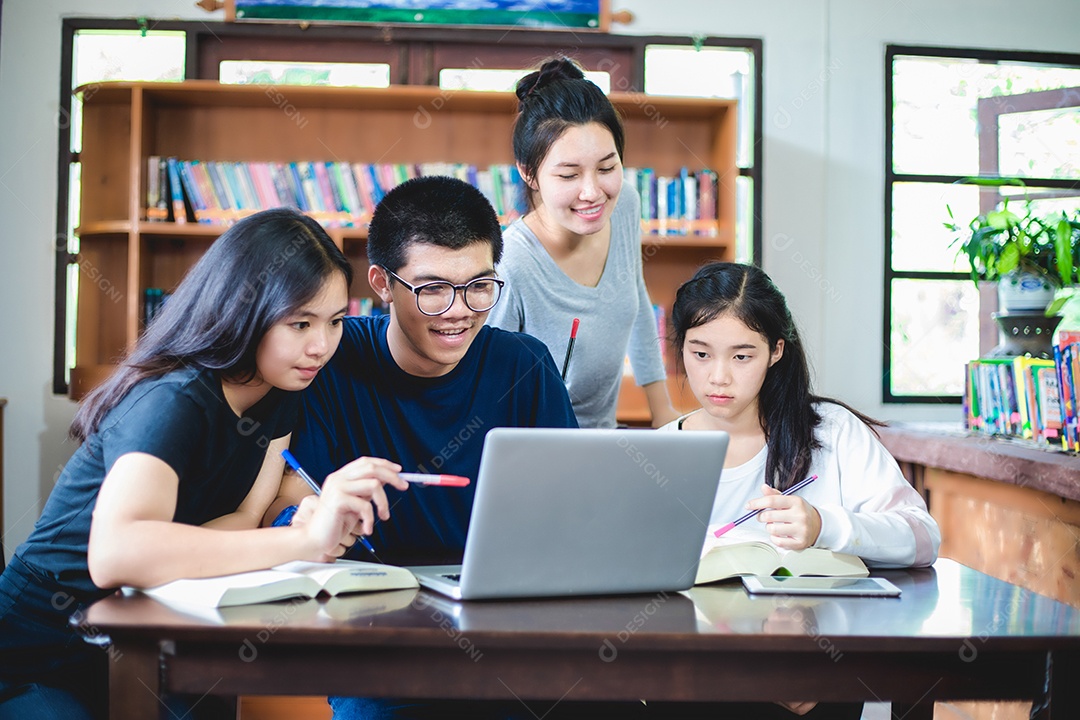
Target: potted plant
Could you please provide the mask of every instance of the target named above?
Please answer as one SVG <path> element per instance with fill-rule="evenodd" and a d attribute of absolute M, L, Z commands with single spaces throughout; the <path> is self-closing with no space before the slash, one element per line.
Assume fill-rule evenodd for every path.
<path fill-rule="evenodd" d="M 955 236 L 954 244 L 959 244 L 958 253 L 967 257 L 973 282 L 984 280 L 998 283 L 999 311 L 1006 313 L 1056 312 L 1068 297 L 1055 304 L 1055 295 L 1059 289 L 1071 287 L 1077 279 L 1076 267 L 1077 250 L 1080 245 L 1080 224 L 1064 215 L 1048 218 L 1038 218 L 1033 214 L 1030 199 L 1024 198 L 1024 214 L 1019 215 L 1010 210 L 1007 196 L 1001 209 L 978 215 L 965 226 L 959 224 L 947 205 L 950 221 L 944 224 Z M 966 182 L 986 186 L 1023 185 L 1022 181 L 979 178 L 969 178 Z"/>
<path fill-rule="evenodd" d="M 1022 354 L 1052 358 L 1052 335 L 1062 319 L 1059 313 L 1074 295 L 1074 285 L 1077 281 L 1077 257 L 1080 246 L 1080 211 L 1071 221 L 1064 213 L 1043 219 L 1034 215 L 1031 200 L 1025 195 L 1022 215 L 1010 210 L 1008 197 L 1004 198 L 1001 209 L 978 215 L 965 226 L 959 224 L 948 207 L 950 221 L 944 225 L 956 235 L 953 244 L 959 244 L 958 253 L 966 256 L 974 283 L 984 280 L 997 282 L 998 312 L 992 316 L 999 327 L 999 345 L 988 352 L 988 357 L 1009 357 Z M 1022 181 L 980 178 L 970 178 L 965 182 L 986 186 L 1023 185 Z M 1076 326 L 1072 317 L 1065 326 Z M 1068 309 L 1075 310 L 1075 302 Z"/>

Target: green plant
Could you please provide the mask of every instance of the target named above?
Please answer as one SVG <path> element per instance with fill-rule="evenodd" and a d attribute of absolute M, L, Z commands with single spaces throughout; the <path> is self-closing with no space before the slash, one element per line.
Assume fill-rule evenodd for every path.
<path fill-rule="evenodd" d="M 1059 215 L 1038 221 L 1045 235 L 1047 245 L 1053 248 L 1057 275 L 1066 291 L 1060 293 L 1046 309 L 1046 315 L 1057 314 L 1076 293 L 1076 283 L 1080 282 L 1080 272 L 1077 267 L 1080 263 L 1080 209 L 1078 209 L 1071 220 L 1064 211 Z"/>
<path fill-rule="evenodd" d="M 1027 271 L 1044 277 L 1055 287 L 1068 287 L 1078 281 L 1077 264 L 1080 247 L 1080 209 L 1071 220 L 1064 212 L 1059 216 L 1040 218 L 1033 215 L 1032 202 L 1024 193 L 1024 214 L 1019 215 L 1009 210 L 1009 197 L 1004 198 L 1001 209 L 978 215 L 965 226 L 958 223 L 947 205 L 950 220 L 944 224 L 955 235 L 952 245 L 959 245 L 958 253 L 967 257 L 973 282 L 977 284 L 980 280 L 995 281 L 1014 271 Z M 998 187 L 1008 185 L 1024 187 L 1023 181 L 983 178 L 969 178 L 962 182 L 984 186 Z"/>

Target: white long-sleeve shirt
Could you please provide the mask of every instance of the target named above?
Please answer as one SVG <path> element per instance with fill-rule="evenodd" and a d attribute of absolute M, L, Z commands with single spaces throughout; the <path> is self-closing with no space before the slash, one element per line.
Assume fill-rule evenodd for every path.
<path fill-rule="evenodd" d="M 818 510 L 823 525 L 815 546 L 859 556 L 871 567 L 919 567 L 931 565 L 937 557 L 940 544 L 940 531 L 921 497 L 903 476 L 896 462 L 869 428 L 847 409 L 833 403 L 824 402 L 815 405 L 823 420 L 815 432 L 822 446 L 813 453 L 809 474 L 816 474 L 819 478 L 796 493 Z M 746 514 L 746 502 L 761 496 L 761 486 L 765 481 L 767 445 L 750 460 L 738 466 L 724 468 L 710 515 L 705 551 L 714 546 L 712 531 Z M 725 540 L 770 540 L 763 525 L 752 518 L 724 536 Z M 680 430 L 684 416 L 659 429 Z"/>

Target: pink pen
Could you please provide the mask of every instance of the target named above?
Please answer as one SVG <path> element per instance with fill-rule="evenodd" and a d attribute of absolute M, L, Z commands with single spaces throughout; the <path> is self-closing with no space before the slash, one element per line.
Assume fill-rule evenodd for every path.
<path fill-rule="evenodd" d="M 721 537 L 738 525 L 762 512 L 762 510 L 752 510 L 738 519 L 723 526 L 714 532 L 714 537 Z M 818 475 L 813 475 L 793 485 L 782 493 L 784 495 L 790 495 L 817 479 Z"/>
<path fill-rule="evenodd" d="M 429 485 L 434 485 L 450 487 L 464 487 L 470 485 L 470 479 L 465 477 L 445 474 L 436 474 L 414 473 L 403 472 L 398 474 L 406 482 Z"/>

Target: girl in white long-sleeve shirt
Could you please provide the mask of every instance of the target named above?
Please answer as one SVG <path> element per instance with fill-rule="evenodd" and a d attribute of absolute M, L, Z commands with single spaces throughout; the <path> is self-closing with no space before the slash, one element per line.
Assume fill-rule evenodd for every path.
<path fill-rule="evenodd" d="M 784 297 L 764 272 L 754 266 L 730 263 L 712 263 L 701 268 L 678 292 L 672 314 L 674 338 L 690 386 L 702 408 L 665 425 L 665 429 L 720 429 L 732 438 L 709 523 L 720 527 L 752 509 L 759 509 L 757 533 L 766 534 L 779 548 L 796 549 L 815 546 L 858 555 L 873 567 L 929 566 L 936 558 L 941 535 L 921 496 L 910 486 L 872 428 L 876 423 L 837 401 L 812 395 L 805 353 Z M 812 474 L 819 478 L 794 495 L 784 496 L 781 491 Z"/>
<path fill-rule="evenodd" d="M 671 317 L 676 348 L 691 390 L 703 407 L 664 426 L 664 430 L 723 430 L 730 434 L 729 450 L 710 518 L 711 530 L 732 521 L 752 509 L 762 509 L 755 520 L 737 528 L 739 539 L 769 539 L 778 547 L 795 550 L 813 546 L 859 555 L 868 565 L 882 567 L 928 566 L 937 558 L 941 532 L 920 495 L 912 488 L 873 431 L 877 423 L 837 401 L 813 395 L 804 349 L 785 299 L 767 275 L 755 266 L 715 262 L 702 268 L 678 290 Z M 845 717 L 847 708 L 819 706 L 810 712 L 812 717 Z M 812 474 L 818 478 L 795 494 L 784 496 L 782 491 Z M 800 715 L 815 707 L 814 702 L 783 704 Z"/>

